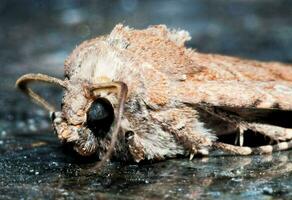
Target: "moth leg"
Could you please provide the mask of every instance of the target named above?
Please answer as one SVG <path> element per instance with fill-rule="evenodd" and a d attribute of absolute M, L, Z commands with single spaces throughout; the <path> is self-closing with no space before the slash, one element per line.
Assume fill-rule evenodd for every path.
<path fill-rule="evenodd" d="M 70 129 L 67 124 L 62 115 L 62 112 L 51 112 L 50 116 L 54 130 L 54 131 L 57 135 L 59 140 L 63 143 L 68 142 L 74 142 L 79 140 L 80 139 L 79 136 L 76 131 L 70 130 Z"/>
<path fill-rule="evenodd" d="M 57 111 L 55 112 L 50 112 L 50 118 L 52 122 L 52 124 L 55 134 L 57 134 L 59 140 L 62 141 L 66 141 L 67 138 L 63 136 L 62 135 L 64 131 L 65 127 L 67 127 L 67 126 L 64 119 L 62 115 L 62 112 Z"/>
<path fill-rule="evenodd" d="M 292 148 L 292 140 L 286 142 L 282 142 L 272 145 L 265 145 L 257 147 L 247 147 L 243 146 L 243 147 L 232 145 L 226 143 L 218 142 L 214 142 L 213 145 L 216 149 L 218 149 L 237 155 L 242 155 L 261 154 L 269 154 L 273 152 L 287 150 Z"/>
<path fill-rule="evenodd" d="M 127 131 L 125 135 L 125 139 L 128 145 L 129 151 L 131 154 L 134 161 L 138 163 L 139 162 L 145 159 L 145 154 L 143 150 L 144 150 L 143 145 L 138 141 L 140 141 L 138 135 L 136 134 L 132 131 Z"/>
<path fill-rule="evenodd" d="M 291 140 L 292 138 L 292 129 L 290 128 L 285 128 L 273 125 L 256 123 L 248 123 L 247 126 L 247 128 L 255 132 L 257 132 L 271 139 L 271 141 L 277 141 L 275 142 L 282 141 Z"/>
<path fill-rule="evenodd" d="M 197 105 L 197 108 L 202 112 L 206 112 L 210 114 L 210 115 L 219 119 L 226 123 L 233 124 L 236 129 L 237 127 L 238 131 L 236 134 L 235 140 L 234 142 L 235 146 L 237 143 L 239 146 L 243 146 L 244 140 L 244 133 L 247 129 L 247 124 L 241 117 L 226 111 L 218 107 L 213 106 L 209 104 L 204 103 L 204 104 Z"/>
<path fill-rule="evenodd" d="M 286 150 L 292 148 L 292 129 L 282 127 L 268 124 L 264 124 L 258 123 L 248 122 L 239 116 L 233 113 L 228 112 L 221 108 L 209 105 L 203 104 L 205 105 L 200 105 L 200 109 L 204 110 L 213 116 L 215 116 L 220 119 L 224 122 L 227 122 L 233 124 L 238 128 L 238 132 L 235 138 L 235 144 L 240 145 L 238 146 L 226 143 L 218 142 L 214 142 L 213 145 L 216 148 L 218 148 L 224 151 L 230 152 L 234 154 L 242 155 L 259 154 L 271 153 L 275 151 L 279 151 Z M 263 135 L 268 138 L 273 142 L 272 144 L 262 145 L 255 147 L 244 146 L 244 132 L 250 130 L 255 134 L 259 134 Z"/>
<path fill-rule="evenodd" d="M 265 124 L 251 123 L 246 123 L 244 130 L 250 130 L 255 134 L 260 134 L 266 137 L 270 140 L 269 144 L 256 147 L 243 146 L 243 137 L 244 139 L 243 133 L 240 132 L 240 128 L 238 134 L 243 134 L 238 136 L 236 137 L 242 137 L 239 142 L 239 146 L 234 145 L 230 145 L 225 143 L 218 144 L 220 143 L 215 144 L 215 146 L 220 147 L 223 149 L 233 153 L 241 155 L 260 154 L 264 154 L 271 153 L 276 151 L 280 151 L 287 150 L 292 148 L 292 129 L 285 128 L 272 125 Z"/>
<path fill-rule="evenodd" d="M 184 108 L 177 108 L 169 109 L 165 111 L 156 112 L 150 113 L 153 119 L 156 123 L 161 125 L 162 129 L 172 134 L 176 139 L 179 144 L 183 146 L 185 150 L 185 154 L 190 156 L 190 161 L 196 154 L 203 155 L 208 155 L 210 146 L 211 147 L 212 143 L 216 138 L 208 132 L 208 129 L 204 128 L 203 124 L 198 121 L 197 111 L 191 108 L 186 107 Z"/>
<path fill-rule="evenodd" d="M 243 146 L 244 140 L 244 133 L 247 129 L 245 125 L 240 123 L 238 124 L 240 125 L 237 125 L 239 130 L 237 134 L 236 133 L 235 143 L 234 141 L 235 146 L 237 143 L 239 146 Z"/>

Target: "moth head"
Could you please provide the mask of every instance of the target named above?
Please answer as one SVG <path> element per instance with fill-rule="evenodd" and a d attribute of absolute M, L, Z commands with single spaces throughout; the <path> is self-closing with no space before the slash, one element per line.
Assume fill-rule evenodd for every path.
<path fill-rule="evenodd" d="M 127 93 L 127 85 L 121 82 L 112 82 L 96 84 L 86 83 L 81 81 L 73 83 L 69 81 L 64 81 L 56 78 L 41 74 L 28 74 L 19 78 L 15 85 L 33 100 L 51 113 L 51 115 L 53 126 L 59 138 L 62 142 L 72 144 L 75 151 L 84 156 L 89 156 L 95 154 L 101 154 L 98 156 L 102 156 L 102 162 L 108 159 L 113 151 L 119 131 Z M 44 82 L 56 85 L 63 88 L 65 91 L 62 106 L 62 111 L 58 111 L 44 99 L 29 88 L 27 84 L 31 82 Z"/>

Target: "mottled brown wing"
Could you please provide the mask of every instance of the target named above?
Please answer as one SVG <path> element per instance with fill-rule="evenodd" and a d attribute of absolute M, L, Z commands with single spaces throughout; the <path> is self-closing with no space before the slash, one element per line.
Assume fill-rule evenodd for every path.
<path fill-rule="evenodd" d="M 206 102 L 218 106 L 269 108 L 278 108 L 288 110 L 292 109 L 292 66 L 274 62 L 264 62 L 254 61 L 226 56 L 199 53 L 191 49 L 187 49 L 184 44 L 190 38 L 188 33 L 184 31 L 169 30 L 164 26 L 155 26 L 142 30 L 131 29 L 118 24 L 108 37 L 107 41 L 119 41 L 128 45 L 121 51 L 123 56 L 129 59 L 122 73 L 126 73 L 125 77 L 128 77 L 127 66 L 131 66 L 130 71 L 137 71 L 139 74 L 139 79 L 147 92 L 146 98 L 150 98 L 150 103 L 161 105 L 166 105 L 174 99 L 180 102 L 195 103 Z M 121 81 L 127 82 L 128 78 Z M 131 89 L 132 84 L 128 83 Z"/>
<path fill-rule="evenodd" d="M 288 82 L 274 81 L 238 81 L 234 80 L 232 81 L 215 81 L 193 82 L 188 82 L 179 85 L 176 96 L 181 102 L 193 104 L 206 103 L 210 104 L 214 106 L 241 108 L 275 109 L 286 110 L 292 110 L 292 84 Z"/>

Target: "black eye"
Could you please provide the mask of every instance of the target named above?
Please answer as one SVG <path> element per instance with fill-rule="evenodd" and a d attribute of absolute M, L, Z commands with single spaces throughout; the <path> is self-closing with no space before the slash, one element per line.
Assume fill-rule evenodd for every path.
<path fill-rule="evenodd" d="M 96 136 L 97 137 L 104 137 L 109 131 L 112 124 L 114 120 L 114 110 L 111 104 L 108 100 L 101 98 L 97 98 L 92 104 L 88 112 L 87 113 L 87 126 Z"/>

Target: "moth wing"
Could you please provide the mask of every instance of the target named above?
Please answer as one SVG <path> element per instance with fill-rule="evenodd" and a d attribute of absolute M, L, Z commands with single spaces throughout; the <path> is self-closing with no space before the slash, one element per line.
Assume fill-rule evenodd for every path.
<path fill-rule="evenodd" d="M 216 107 L 228 113 L 240 116 L 242 120 L 252 122 L 258 122 L 275 125 L 283 127 L 292 127 L 291 119 L 292 117 L 292 85 L 290 82 L 270 81 L 265 82 L 251 81 L 208 81 L 206 82 L 185 84 L 183 93 L 177 95 L 180 99 L 181 102 L 195 106 L 199 106 L 204 104 L 216 108 Z"/>
<path fill-rule="evenodd" d="M 176 95 L 180 101 L 185 103 L 194 104 L 206 103 L 215 106 L 223 107 L 240 108 L 274 109 L 285 110 L 292 110 L 292 83 L 288 82 L 272 81 L 261 82 L 259 81 L 235 81 L 216 81 L 196 82 L 192 82 L 186 83 L 182 85 L 176 89 L 177 93 Z"/>
<path fill-rule="evenodd" d="M 275 151 L 284 150 L 292 148 L 292 125 L 291 121 L 292 115 L 292 86 L 291 82 L 273 81 L 260 82 L 256 81 L 206 81 L 186 84 L 184 92 L 179 96 L 181 101 L 198 109 L 198 115 L 201 122 L 218 137 L 218 141 L 214 142 L 214 147 L 222 150 L 241 155 L 269 153 Z M 230 124 L 234 129 L 229 132 L 223 125 Z"/>

